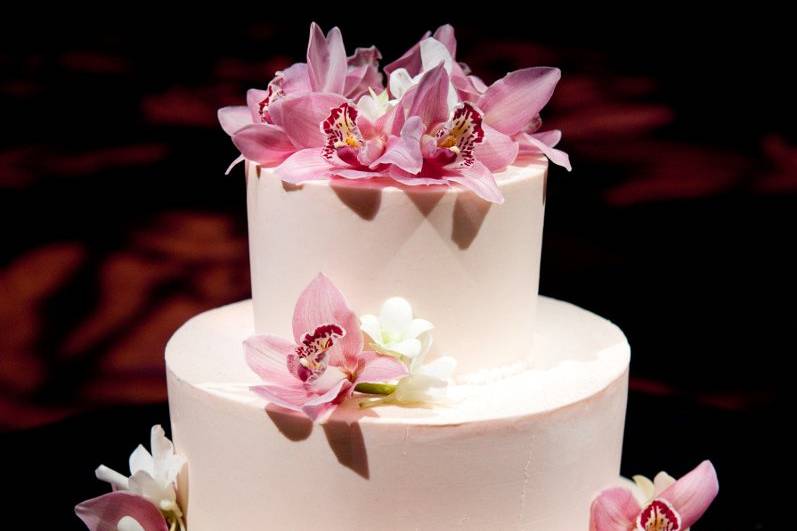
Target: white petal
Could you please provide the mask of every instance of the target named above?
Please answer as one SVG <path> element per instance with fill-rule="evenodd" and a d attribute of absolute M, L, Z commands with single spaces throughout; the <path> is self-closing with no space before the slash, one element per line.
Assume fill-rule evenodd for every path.
<path fill-rule="evenodd" d="M 434 328 L 434 325 L 430 322 L 426 320 L 422 319 L 413 319 L 406 331 L 405 337 L 412 338 L 418 338 L 422 334 L 428 332 Z"/>
<path fill-rule="evenodd" d="M 176 498 L 176 493 L 174 487 L 170 484 L 162 484 L 146 472 L 140 471 L 131 476 L 129 480 L 130 491 L 143 497 L 162 509 L 164 505 L 170 507 L 175 504 Z"/>
<path fill-rule="evenodd" d="M 385 345 L 386 349 L 393 353 L 399 354 L 410 358 L 414 358 L 421 354 L 422 344 L 418 339 L 411 338 L 398 342 L 396 342 Z"/>
<path fill-rule="evenodd" d="M 130 456 L 129 462 L 131 476 L 140 471 L 144 471 L 151 475 L 154 475 L 154 465 L 152 455 L 141 445 L 139 445 Z"/>
<path fill-rule="evenodd" d="M 178 475 L 185 463 L 185 457 L 175 454 L 174 447 L 171 441 L 166 437 L 163 428 L 159 425 L 155 425 L 151 431 L 151 447 L 153 458 L 154 477 L 158 481 L 164 484 L 172 483 L 176 481 Z"/>
<path fill-rule="evenodd" d="M 405 333 L 409 328 L 413 319 L 412 309 L 410 303 L 406 300 L 400 297 L 394 297 L 385 301 L 381 308 L 380 319 L 381 328 L 389 334 L 396 334 L 403 338 Z"/>
<path fill-rule="evenodd" d="M 360 317 L 361 330 L 371 338 L 376 344 L 381 344 L 381 328 L 379 319 L 376 315 L 367 314 Z"/>
<path fill-rule="evenodd" d="M 389 79 L 389 87 L 391 95 L 394 99 L 400 99 L 409 88 L 415 83 L 405 68 L 399 68 L 391 72 Z"/>
<path fill-rule="evenodd" d="M 117 523 L 117 531 L 146 531 L 142 525 L 139 522 L 133 518 L 129 516 L 125 516 Z"/>
<path fill-rule="evenodd" d="M 418 368 L 418 373 L 442 380 L 448 380 L 453 374 L 457 365 L 456 359 L 450 356 L 442 356 Z"/>
<path fill-rule="evenodd" d="M 674 478 L 667 473 L 661 470 L 655 477 L 653 481 L 654 488 L 653 493 L 651 497 L 657 496 L 667 488 L 676 482 L 675 478 Z"/>
<path fill-rule="evenodd" d="M 644 500 L 639 501 L 643 504 L 649 503 L 653 499 L 654 495 L 654 485 L 652 481 L 646 477 L 641 475 L 636 475 L 632 477 L 632 478 L 636 485 L 640 490 Z"/>
<path fill-rule="evenodd" d="M 453 67 L 453 60 L 447 48 L 439 41 L 430 37 L 420 42 L 420 52 L 423 71 L 425 72 L 434 68 L 442 62 L 447 73 L 450 75 Z"/>
<path fill-rule="evenodd" d="M 108 483 L 118 490 L 128 490 L 128 478 L 122 474 L 103 465 L 100 465 L 95 471 L 95 476 L 100 480 Z"/>

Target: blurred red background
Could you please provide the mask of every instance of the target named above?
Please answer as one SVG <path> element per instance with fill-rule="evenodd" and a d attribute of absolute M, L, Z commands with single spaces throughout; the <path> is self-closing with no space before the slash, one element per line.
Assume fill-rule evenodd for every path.
<path fill-rule="evenodd" d="M 541 292 L 577 303 L 616 321 L 628 334 L 634 355 L 625 470 L 650 474 L 670 463 L 677 473 L 706 456 L 719 462 L 721 477 L 758 478 L 760 453 L 779 438 L 772 429 L 785 408 L 793 330 L 794 214 L 797 203 L 797 166 L 788 34 L 777 29 L 777 15 L 741 19 L 641 18 L 631 23 L 610 17 L 565 24 L 562 14 L 536 21 L 451 14 L 422 17 L 400 12 L 381 24 L 335 15 L 316 17 L 325 28 L 340 24 L 348 47 L 378 44 L 389 61 L 439 23 L 454 22 L 460 42 L 459 57 L 489 82 L 508 70 L 529 65 L 560 66 L 564 78 L 543 117 L 547 125 L 562 129 L 575 172 L 551 169 Z M 246 88 L 264 86 L 276 70 L 302 58 L 310 19 L 302 14 L 194 15 L 140 16 L 37 21 L 28 27 L 9 20 L 0 40 L 0 107 L 4 121 L 0 151 L 0 217 L 4 231 L 0 270 L 0 427 L 8 433 L 45 426 L 81 413 L 127 405 L 156 404 L 162 414 L 166 394 L 162 350 L 172 331 L 197 312 L 250 296 L 242 169 L 224 177 L 224 169 L 237 153 L 216 122 L 216 108 L 242 102 Z M 654 440 L 656 423 L 670 421 L 682 442 Z M 743 523 L 762 526 L 766 519 L 755 509 Z M 765 36 L 752 39 L 750 28 L 769 28 Z M 746 461 L 732 460 L 733 452 L 750 454 Z"/>

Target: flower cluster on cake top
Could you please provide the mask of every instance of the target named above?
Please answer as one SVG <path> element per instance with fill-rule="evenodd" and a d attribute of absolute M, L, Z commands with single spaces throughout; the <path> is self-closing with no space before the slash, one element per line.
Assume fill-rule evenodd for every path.
<path fill-rule="evenodd" d="M 267 334 L 250 336 L 244 343 L 245 358 L 250 368 L 263 380 L 263 384 L 251 387 L 252 391 L 278 406 L 303 413 L 314 421 L 326 416 L 338 405 L 357 394 L 362 406 L 389 404 L 404 405 L 429 405 L 445 401 L 448 384 L 456 364 L 453 358 L 444 356 L 426 364 L 433 325 L 428 321 L 414 318 L 409 301 L 395 297 L 385 302 L 379 316 L 365 315 L 359 319 L 349 307 L 343 295 L 325 275 L 319 274 L 304 290 L 297 301 L 293 317 L 293 340 Z"/>
<path fill-rule="evenodd" d="M 218 114 L 222 128 L 229 134 L 242 155 L 232 164 L 248 159 L 270 168 L 285 182 L 294 183 L 330 178 L 357 179 L 388 177 L 406 186 L 460 184 L 488 201 L 500 203 L 504 200 L 493 175 L 512 165 L 526 164 L 544 154 L 553 162 L 571 170 L 567 154 L 555 148 L 562 136 L 559 130 L 541 131 L 540 112 L 550 99 L 561 74 L 557 68 L 535 67 L 513 71 L 489 86 L 456 59 L 456 41 L 453 27 L 446 25 L 426 35 L 398 59 L 385 66 L 386 87 L 378 63 L 382 56 L 375 47 L 359 48 L 347 58 L 340 30 L 334 27 L 326 36 L 315 22 L 311 25 L 306 61 L 279 71 L 264 89 L 249 89 L 246 105 L 221 108 Z"/>

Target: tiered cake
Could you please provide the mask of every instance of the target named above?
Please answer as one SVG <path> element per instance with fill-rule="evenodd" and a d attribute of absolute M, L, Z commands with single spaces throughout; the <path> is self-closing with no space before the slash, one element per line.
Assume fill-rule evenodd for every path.
<path fill-rule="evenodd" d="M 618 479 L 627 391 L 628 344 L 618 327 L 576 306 L 537 296 L 547 163 L 543 160 L 523 168 L 511 168 L 497 177 L 505 204 L 493 205 L 462 189 L 404 188 L 378 183 L 312 181 L 300 187 L 286 186 L 271 172 L 249 162 L 247 176 L 253 299 L 197 316 L 176 333 L 166 349 L 172 426 L 177 451 L 187 457 L 188 467 L 180 486 L 190 531 L 226 529 L 346 529 L 378 526 L 382 529 L 527 529 L 551 531 L 587 529 L 589 505 L 595 493 Z M 314 424 L 302 414 L 273 406 L 248 390 L 260 381 L 241 355 L 241 341 L 256 332 L 272 332 L 289 337 L 293 303 L 319 270 L 335 281 L 354 309 L 376 313 L 383 300 L 398 293 L 410 300 L 416 312 L 435 324 L 434 347 L 458 359 L 457 395 L 450 404 L 428 408 L 390 406 L 362 409 L 350 401 L 337 408 L 326 421 Z"/>
<path fill-rule="evenodd" d="M 706 461 L 677 481 L 665 473 L 622 482 L 619 473 L 628 383 L 629 346 L 617 326 L 576 306 L 537 295 L 548 161 L 570 168 L 567 155 L 555 148 L 561 133 L 541 130 L 540 114 L 560 76 L 554 68 L 528 68 L 511 73 L 488 86 L 457 61 L 453 28 L 444 25 L 385 68 L 389 87 L 383 88 L 376 48 L 358 49 L 347 59 L 338 29 L 325 35 L 313 24 L 306 60 L 278 73 L 265 90 L 249 90 L 246 106 L 222 108 L 218 117 L 245 160 L 253 299 L 210 311 L 192 319 L 176 332 L 165 349 L 174 447 L 160 426 L 152 427 L 150 451 L 139 446 L 130 457 L 130 477 L 100 465 L 95 474 L 115 490 L 77 505 L 76 512 L 91 531 L 346 530 L 350 529 L 595 531 L 686 530 L 701 516 L 719 490 L 713 466 Z"/>
<path fill-rule="evenodd" d="M 608 321 L 569 304 L 537 296 L 548 162 L 543 154 L 567 164 L 565 154 L 553 148 L 559 132 L 535 133 L 539 111 L 522 105 L 543 106 L 558 79 L 558 70 L 520 71 L 487 88 L 453 61 L 452 36 L 445 26 L 392 66 L 390 99 L 371 90 L 354 107 L 330 88 L 331 64 L 339 35 L 334 29 L 326 38 L 313 26 L 307 66 L 310 89 L 322 94 L 294 106 L 285 86 L 298 84 L 286 70 L 264 91 L 250 91 L 248 109 L 225 109 L 219 117 L 245 157 L 253 299 L 196 316 L 175 334 L 166 349 L 170 410 L 176 451 L 188 461 L 177 488 L 190 531 L 281 529 L 518 529 L 568 531 L 588 528 L 590 502 L 600 489 L 618 480 L 626 403 L 629 347 L 621 331 Z M 315 332 L 296 328 L 297 313 L 317 277 L 337 287 L 357 314 L 378 314 L 384 300 L 402 301 L 423 319 L 423 336 L 434 334 L 433 354 L 456 362 L 456 371 L 447 378 L 444 400 L 402 400 L 394 377 L 371 384 L 351 378 L 320 414 L 315 404 L 326 390 L 311 390 L 332 368 L 324 352 L 344 335 L 363 334 L 366 347 L 391 360 L 409 361 L 418 351 L 378 347 L 389 339 L 367 329 L 342 332 L 344 325 L 317 320 Z M 309 357 L 301 347 L 276 369 L 281 336 L 309 346 L 322 330 L 339 325 Z M 258 386 L 275 371 L 298 378 L 291 392 Z M 327 117 L 317 130 L 295 131 L 318 106 Z M 348 60 L 349 79 L 354 71 L 368 77 L 363 49 Z M 369 157 L 375 124 L 390 132 L 376 147 L 380 157 Z M 412 174 L 412 153 L 403 149 L 414 140 L 423 159 Z M 481 107 L 465 102 L 466 80 Z M 292 403 L 295 393 L 306 393 L 305 403 Z M 543 95 L 512 95 L 530 89 Z M 415 365 L 408 362 L 406 372 L 414 376 Z"/>

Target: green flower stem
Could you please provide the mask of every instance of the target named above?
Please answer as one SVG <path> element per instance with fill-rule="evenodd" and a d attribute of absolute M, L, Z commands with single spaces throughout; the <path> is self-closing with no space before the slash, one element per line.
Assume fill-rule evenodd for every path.
<path fill-rule="evenodd" d="M 355 387 L 355 391 L 366 394 L 381 395 L 389 395 L 396 391 L 396 384 L 372 383 L 358 383 Z"/>

